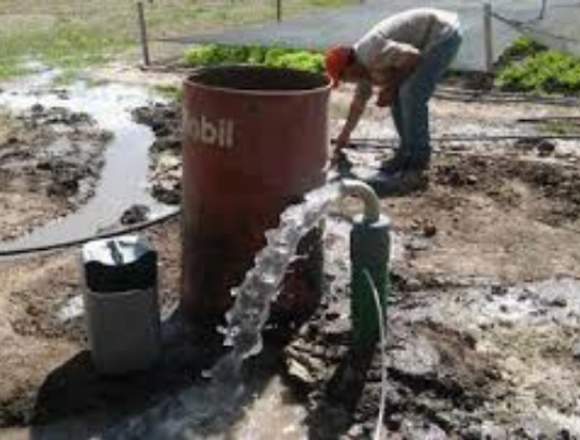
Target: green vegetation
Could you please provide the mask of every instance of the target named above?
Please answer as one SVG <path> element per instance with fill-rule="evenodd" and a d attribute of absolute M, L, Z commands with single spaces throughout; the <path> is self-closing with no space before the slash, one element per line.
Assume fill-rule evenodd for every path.
<path fill-rule="evenodd" d="M 27 66 L 27 61 L 39 61 L 46 65 L 63 69 L 62 83 L 66 83 L 82 68 L 106 61 L 114 55 L 122 53 L 133 58 L 139 56 L 137 23 L 135 3 L 115 0 L 102 0 L 95 2 L 72 0 L 0 0 L 0 41 L 0 79 L 20 74 L 30 70 Z M 173 0 L 169 2 L 145 2 L 145 11 L 150 39 L 191 36 L 195 32 L 214 32 L 238 26 L 275 20 L 276 14 L 276 3 L 269 0 L 254 2 L 242 1 L 219 3 L 203 0 Z M 283 19 L 286 20 L 322 8 L 334 8 L 357 2 L 354 0 L 283 0 Z M 276 61 L 282 65 L 291 64 L 301 64 L 310 69 L 314 69 L 313 61 L 305 56 L 293 56 Z M 152 52 L 155 57 L 163 58 L 174 55 L 174 48 L 152 42 Z M 264 62 L 261 50 L 257 50 L 247 62 Z"/>
<path fill-rule="evenodd" d="M 158 85 L 154 87 L 157 92 L 166 97 L 173 100 L 181 101 L 183 96 L 183 89 L 180 87 L 172 85 Z"/>
<path fill-rule="evenodd" d="M 502 58 L 501 66 L 496 79 L 496 83 L 502 90 L 544 93 L 555 93 L 574 94 L 580 91 L 580 59 L 561 52 L 548 50 L 543 46 L 528 39 L 519 39 L 506 52 Z"/>
<path fill-rule="evenodd" d="M 320 53 L 296 49 L 281 48 L 279 47 L 268 48 L 257 46 L 234 46 L 209 44 L 208 45 L 195 47 L 187 51 L 185 55 L 185 62 L 190 66 L 202 66 L 224 64 L 249 64 L 262 65 L 270 67 L 291 68 L 319 73 L 324 70 L 324 56 Z"/>
<path fill-rule="evenodd" d="M 113 37 L 99 29 L 76 23 L 64 22 L 57 24 L 54 29 L 46 30 L 24 30 L 17 34 L 2 35 L 3 40 L 0 52 L 0 79 L 26 72 L 25 62 L 32 59 L 50 67 L 59 67 L 63 69 L 63 78 L 71 77 L 78 69 L 103 62 L 113 53 L 127 47 L 129 43 L 129 39 Z"/>
<path fill-rule="evenodd" d="M 529 57 L 548 50 L 547 47 L 527 37 L 520 37 L 507 48 L 502 55 L 500 63 L 502 62 L 506 63 L 521 60 L 527 57 Z"/>

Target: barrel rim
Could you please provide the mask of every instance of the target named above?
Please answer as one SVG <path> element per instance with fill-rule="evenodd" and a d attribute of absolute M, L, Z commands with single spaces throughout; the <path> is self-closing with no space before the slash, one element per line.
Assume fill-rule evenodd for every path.
<path fill-rule="evenodd" d="M 312 95 L 331 90 L 332 86 L 332 82 L 326 75 L 314 73 L 296 69 L 286 68 L 279 68 L 246 64 L 225 64 L 217 66 L 205 66 L 192 69 L 183 83 L 184 88 L 199 89 L 218 92 L 233 95 L 273 97 L 281 96 L 286 97 Z M 324 78 L 327 83 L 323 86 L 305 89 L 293 90 L 251 90 L 209 85 L 193 81 L 192 78 L 195 74 L 213 70 L 222 70 L 228 68 L 252 68 L 258 70 L 266 70 L 277 71 L 296 72 L 301 74 L 314 75 Z"/>

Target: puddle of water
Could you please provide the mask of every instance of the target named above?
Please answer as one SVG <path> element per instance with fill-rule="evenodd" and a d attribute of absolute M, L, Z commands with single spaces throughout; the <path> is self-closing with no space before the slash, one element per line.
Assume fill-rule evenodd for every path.
<path fill-rule="evenodd" d="M 247 408 L 243 418 L 232 428 L 232 437 L 241 440 L 299 440 L 308 438 L 307 428 L 303 422 L 307 415 L 307 411 L 303 406 L 286 402 L 284 396 L 288 391 L 279 377 L 274 377 L 270 382 L 257 400 Z"/>
<path fill-rule="evenodd" d="M 231 291 L 236 298 L 234 305 L 226 316 L 228 325 L 225 331 L 225 344 L 232 347 L 231 351 L 217 362 L 208 375 L 213 380 L 206 386 L 194 386 L 171 398 L 144 414 L 108 431 L 103 438 L 108 439 L 135 438 L 145 439 L 204 438 L 236 438 L 240 439 L 281 438 L 300 438 L 305 436 L 300 427 L 304 414 L 301 408 L 283 403 L 283 392 L 279 381 L 271 383 L 260 396 L 254 396 L 251 384 L 243 383 L 241 370 L 244 360 L 259 353 L 262 349 L 261 333 L 269 316 L 271 303 L 276 299 L 288 267 L 295 259 L 296 250 L 302 237 L 318 224 L 334 200 L 339 197 L 339 184 L 332 184 L 306 194 L 304 203 L 288 207 L 281 215 L 278 229 L 266 231 L 267 245 L 255 256 L 255 266 L 246 275 L 241 285 Z M 272 418 L 273 404 L 278 402 L 277 417 Z M 232 427 L 232 422 L 241 418 L 242 422 Z M 240 413 L 245 408 L 245 417 Z"/>
<path fill-rule="evenodd" d="M 84 112 L 90 114 L 101 128 L 113 132 L 114 137 L 107 147 L 104 155 L 105 163 L 93 197 L 77 211 L 61 219 L 51 222 L 27 235 L 3 245 L 3 250 L 45 245 L 58 242 L 79 239 L 92 235 L 117 223 L 124 210 L 135 204 L 141 204 L 150 207 L 152 216 L 163 215 L 172 209 L 156 200 L 147 191 L 149 166 L 149 147 L 154 141 L 154 134 L 150 128 L 132 121 L 131 110 L 139 106 L 147 105 L 154 100 L 161 100 L 155 93 L 143 87 L 111 83 L 92 87 L 86 81 L 79 81 L 67 89 L 67 96 L 54 91 L 52 83 L 58 72 L 48 71 L 39 74 L 30 79 L 21 80 L 7 85 L 4 93 L 0 94 L 0 106 L 7 108 L 14 112 L 24 112 L 37 103 L 45 107 L 63 107 L 75 112 Z M 63 146 L 58 144 L 49 146 L 49 152 L 55 153 L 61 150 Z"/>

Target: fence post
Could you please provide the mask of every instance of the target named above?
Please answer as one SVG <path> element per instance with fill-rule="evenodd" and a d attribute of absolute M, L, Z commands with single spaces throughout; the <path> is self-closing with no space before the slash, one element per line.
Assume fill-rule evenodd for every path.
<path fill-rule="evenodd" d="M 547 4 L 547 0 L 541 0 L 541 8 L 538 17 L 538 19 L 543 19 L 545 15 Z"/>
<path fill-rule="evenodd" d="M 492 16 L 492 8 L 491 3 L 487 2 L 483 5 L 484 12 L 483 16 L 484 24 L 484 56 L 486 71 L 490 73 L 493 69 L 493 39 Z"/>
<path fill-rule="evenodd" d="M 276 0 L 276 11 L 277 21 L 279 24 L 282 20 L 282 0 Z"/>
<path fill-rule="evenodd" d="M 143 62 L 145 66 L 150 66 L 150 56 L 148 42 L 146 23 L 145 17 L 144 6 L 142 1 L 138 1 L 137 4 L 138 15 L 138 19 L 140 31 L 140 36 L 143 54 Z"/>

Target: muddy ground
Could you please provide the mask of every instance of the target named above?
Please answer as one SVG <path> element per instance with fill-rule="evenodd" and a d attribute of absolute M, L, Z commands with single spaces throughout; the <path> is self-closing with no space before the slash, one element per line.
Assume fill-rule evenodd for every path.
<path fill-rule="evenodd" d="M 104 149 L 111 136 L 108 132 L 99 129 L 89 115 L 70 111 L 61 107 L 52 107 L 46 108 L 41 105 L 35 105 L 24 112 L 11 114 L 6 110 L 0 109 L 0 209 L 2 213 L 0 220 L 0 240 L 14 239 L 50 221 L 63 216 L 75 210 L 91 197 L 101 170 Z"/>
<path fill-rule="evenodd" d="M 580 191 L 577 141 L 555 141 L 549 149 L 540 140 L 494 142 L 483 140 L 467 144 L 459 142 L 437 143 L 427 189 L 381 200 L 381 208 L 393 221 L 392 293 L 388 313 L 387 373 L 388 380 L 383 438 L 430 439 L 557 439 L 580 438 L 580 406 L 577 391 L 580 381 Z M 33 426 L 31 438 L 41 438 L 51 432 L 47 425 L 59 424 L 74 438 L 88 438 L 107 424 L 156 403 L 168 392 L 200 381 L 200 372 L 219 350 L 219 338 L 196 329 L 192 347 L 205 346 L 205 352 L 169 349 L 166 363 L 153 373 L 119 381 L 102 380 L 94 374 L 86 350 L 82 316 L 75 307 L 83 288 L 76 250 L 10 262 L 0 262 L 0 279 L 4 280 L 0 302 L 0 345 L 3 359 L 0 377 L 0 427 Z M 272 338 L 269 347 L 279 354 L 273 361 L 261 358 L 269 375 L 280 375 L 289 393 L 287 400 L 304 408 L 306 416 L 299 421 L 307 439 L 369 438 L 377 418 L 380 399 L 380 356 L 376 353 L 353 358 L 350 353 L 348 234 L 351 216 L 360 208 L 356 201 L 348 200 L 334 205 L 325 236 L 325 283 L 323 301 L 315 315 L 279 346 L 280 339 Z M 433 108 L 433 136 L 458 133 L 485 134 L 518 132 L 540 136 L 555 128 L 516 123 L 521 116 L 572 115 L 574 108 L 511 103 L 490 103 L 435 100 Z M 157 136 L 152 157 L 154 195 L 168 202 L 180 202 L 179 112 L 174 105 L 138 110 L 138 119 L 152 126 Z M 160 253 L 160 295 L 167 315 L 178 299 L 180 264 L 179 220 L 147 231 Z M 393 138 L 392 125 L 383 123 L 384 114 L 371 109 L 356 136 Z M 392 152 L 367 146 L 348 153 L 353 162 L 371 166 Z M 333 118 L 337 121 L 343 114 L 347 97 L 338 94 L 333 100 Z M 91 414 L 87 429 L 66 421 L 83 414 Z"/>

